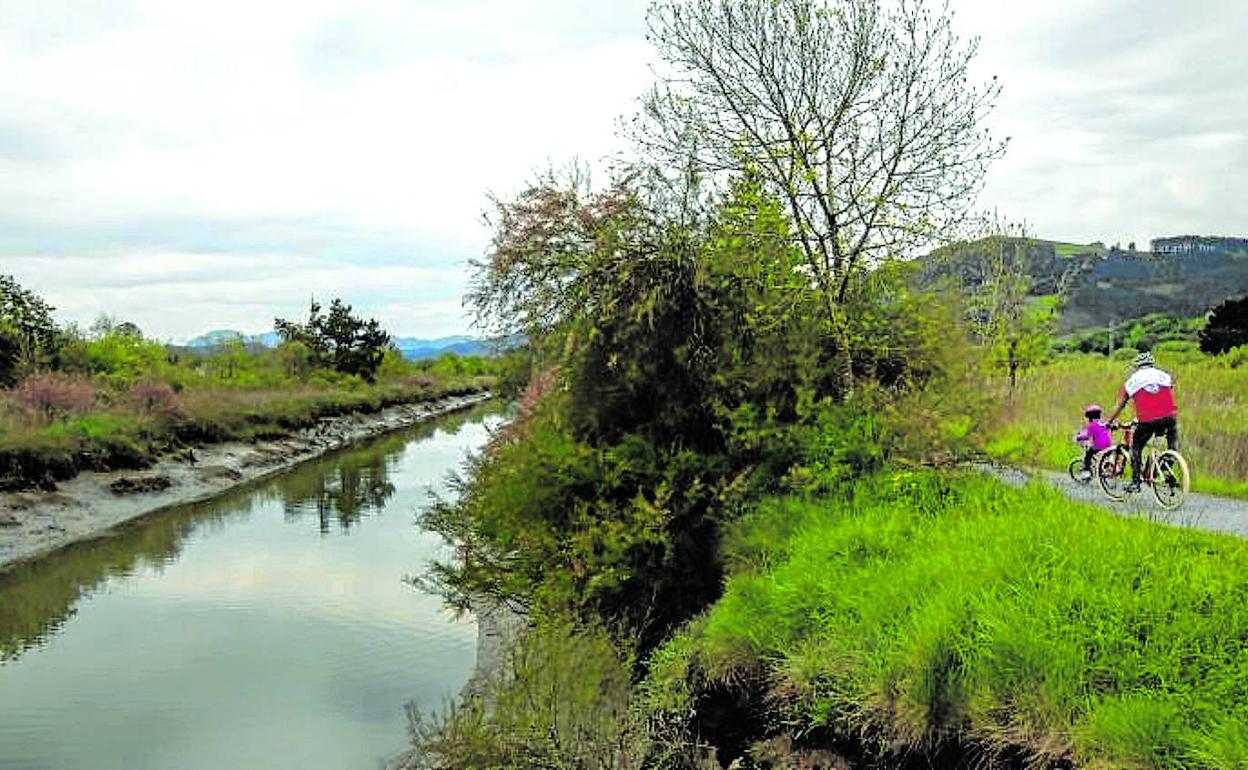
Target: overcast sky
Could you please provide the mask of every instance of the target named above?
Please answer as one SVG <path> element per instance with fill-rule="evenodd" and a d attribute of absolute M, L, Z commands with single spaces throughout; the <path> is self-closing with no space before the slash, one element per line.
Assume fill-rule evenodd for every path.
<path fill-rule="evenodd" d="M 400 335 L 436 336 L 469 330 L 460 303 L 469 259 L 483 254 L 489 235 L 480 219 L 489 192 L 507 195 L 550 162 L 598 158 L 623 147 L 614 130 L 651 79 L 643 2 L 551 0 L 301 0 L 274 2 L 263 0 L 0 0 L 0 270 L 52 301 L 61 320 L 87 324 L 101 312 L 135 322 L 151 336 L 179 340 L 218 327 L 263 332 L 277 315 L 302 316 L 309 297 L 341 296 Z M 1067 240 L 1146 243 L 1150 237 L 1187 232 L 1248 235 L 1248 40 L 1248 4 L 1233 0 L 1048 0 L 1043 3 L 952 0 L 959 31 L 983 38 L 976 69 L 981 78 L 999 75 L 1005 89 L 991 127 L 1011 139 L 1007 156 L 992 168 L 980 205 L 1027 223 L 1035 234 Z"/>

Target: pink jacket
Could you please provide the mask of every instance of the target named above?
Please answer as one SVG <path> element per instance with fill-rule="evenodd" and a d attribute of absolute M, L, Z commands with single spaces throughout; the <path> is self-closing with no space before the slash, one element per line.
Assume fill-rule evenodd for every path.
<path fill-rule="evenodd" d="M 1088 441 L 1092 448 L 1098 451 L 1110 448 L 1113 444 L 1112 436 L 1109 430 L 1104 424 L 1099 421 L 1089 421 L 1085 427 L 1084 431 L 1076 435 L 1075 441 Z"/>

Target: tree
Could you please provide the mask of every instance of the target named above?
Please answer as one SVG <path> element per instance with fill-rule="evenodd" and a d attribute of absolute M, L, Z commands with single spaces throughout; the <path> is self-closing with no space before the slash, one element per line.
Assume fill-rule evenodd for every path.
<path fill-rule="evenodd" d="M 784 202 L 811 276 L 820 289 L 825 316 L 840 351 L 845 390 L 852 388 L 852 359 L 846 314 L 852 286 L 875 263 L 948 236 L 963 218 L 981 184 L 986 168 L 1005 148 L 980 127 L 1000 92 L 995 80 L 982 87 L 970 84 L 968 69 L 978 44 L 961 44 L 953 32 L 947 7 L 934 15 L 918 0 L 715 0 L 658 0 L 649 11 L 650 38 L 671 70 L 650 93 L 636 133 L 641 146 L 663 163 L 715 178 L 751 171 L 760 175 L 770 193 Z"/>
<path fill-rule="evenodd" d="M 0 385 L 11 385 L 41 365 L 48 362 L 58 346 L 58 329 L 51 315 L 53 309 L 35 294 L 21 287 L 12 276 L 0 275 Z"/>
<path fill-rule="evenodd" d="M 1248 345 L 1248 296 L 1236 300 L 1231 298 L 1213 309 L 1206 325 L 1199 333 L 1200 348 L 1204 353 L 1219 354 L 1241 345 Z"/>
<path fill-rule="evenodd" d="M 987 349 L 989 363 L 1007 374 L 1011 398 L 1015 390 L 1018 376 L 1042 361 L 1048 353 L 1056 320 L 1056 311 L 1062 300 L 1062 294 L 1039 297 L 1030 296 L 1032 281 L 1027 271 L 1026 254 L 1029 242 L 1023 226 L 997 223 L 998 233 L 981 239 L 961 253 L 958 258 L 972 262 L 980 284 L 970 289 L 967 304 L 974 335 Z M 1059 291 L 1065 286 L 1065 280 L 1059 280 Z"/>
<path fill-rule="evenodd" d="M 322 306 L 314 300 L 310 303 L 309 320 L 303 324 L 275 318 L 275 328 L 284 343 L 299 343 L 307 347 L 317 365 L 329 366 L 341 373 L 358 375 L 371 382 L 391 342 L 391 336 L 382 329 L 376 319 L 365 320 L 352 315 L 352 307 L 343 303 L 340 299 L 333 299 L 328 314 L 322 313 Z"/>

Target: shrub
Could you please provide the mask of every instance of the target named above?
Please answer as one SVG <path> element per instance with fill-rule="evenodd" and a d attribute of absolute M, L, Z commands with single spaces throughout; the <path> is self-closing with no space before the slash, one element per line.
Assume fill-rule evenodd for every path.
<path fill-rule="evenodd" d="M 430 389 L 437 385 L 439 381 L 435 378 L 427 375 L 415 375 L 402 379 L 401 384 L 404 388 L 419 389 Z"/>
<path fill-rule="evenodd" d="M 73 413 L 82 413 L 91 409 L 96 399 L 96 390 L 89 382 L 60 373 L 48 372 L 34 375 L 23 382 L 18 391 L 18 398 L 24 404 L 41 412 L 49 419 Z"/>
<path fill-rule="evenodd" d="M 1200 333 L 1200 346 L 1203 351 L 1209 353 L 1221 353 L 1240 345 L 1248 344 L 1248 296 L 1235 300 L 1229 300 L 1213 309 L 1206 326 Z"/>
<path fill-rule="evenodd" d="M 517 641 L 502 669 L 483 685 L 484 692 L 440 716 L 429 718 L 409 709 L 416 761 L 413 765 L 424 768 L 456 768 L 479 767 L 522 770 L 535 767 L 598 770 L 628 770 L 642 767 L 648 747 L 644 727 L 630 709 L 632 660 L 607 633 L 598 628 L 579 629 L 566 619 L 543 621 Z"/>
<path fill-rule="evenodd" d="M 1198 344 L 1185 340 L 1168 340 L 1157 343 L 1152 350 L 1156 353 L 1162 352 L 1171 353 L 1191 354 L 1199 352 Z"/>
<path fill-rule="evenodd" d="M 167 413 L 173 410 L 176 398 L 172 388 L 166 384 L 147 379 L 138 381 L 131 389 L 130 394 L 131 400 L 139 410 L 147 414 Z"/>
<path fill-rule="evenodd" d="M 1225 365 L 1233 369 L 1239 368 L 1248 364 L 1248 345 L 1241 345 L 1231 349 L 1222 355 L 1220 359 Z"/>

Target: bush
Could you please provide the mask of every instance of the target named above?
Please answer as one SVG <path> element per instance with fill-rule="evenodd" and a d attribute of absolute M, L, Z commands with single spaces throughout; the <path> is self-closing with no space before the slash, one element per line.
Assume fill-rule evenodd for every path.
<path fill-rule="evenodd" d="M 494 672 L 478 695 L 440 716 L 427 717 L 409 709 L 415 756 L 409 766 L 455 770 L 462 768 L 495 768 L 499 770 L 527 770 L 531 768 L 579 768 L 583 770 L 626 770 L 642 768 L 648 746 L 644 727 L 630 710 L 632 661 L 625 649 L 600 628 L 578 628 L 566 618 L 542 621 L 516 642 L 501 670 Z"/>
<path fill-rule="evenodd" d="M 1207 324 L 1200 334 L 1200 346 L 1202 351 L 1215 354 L 1224 352 L 1234 347 L 1248 344 L 1248 296 L 1235 300 L 1228 300 L 1212 310 Z"/>
<path fill-rule="evenodd" d="M 1231 349 L 1222 355 L 1219 360 L 1230 368 L 1235 369 L 1248 365 L 1248 345 L 1242 345 Z"/>
<path fill-rule="evenodd" d="M 96 389 L 87 381 L 59 373 L 49 372 L 35 375 L 24 381 L 18 390 L 18 399 L 24 404 L 39 411 L 49 419 L 74 413 L 83 413 L 91 409 L 96 399 Z"/>
<path fill-rule="evenodd" d="M 168 413 L 173 411 L 177 399 L 172 388 L 165 384 L 151 380 L 145 379 L 136 383 L 130 390 L 130 399 L 141 412 L 148 414 Z"/>
<path fill-rule="evenodd" d="M 1151 350 L 1155 353 L 1197 354 L 1200 352 L 1198 346 L 1195 342 L 1184 340 L 1170 340 L 1157 343 Z"/>

